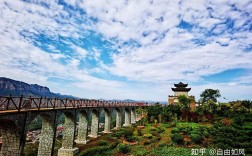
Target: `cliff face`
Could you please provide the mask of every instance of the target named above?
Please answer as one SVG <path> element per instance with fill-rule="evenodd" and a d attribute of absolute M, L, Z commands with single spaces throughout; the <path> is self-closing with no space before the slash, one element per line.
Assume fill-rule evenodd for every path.
<path fill-rule="evenodd" d="M 13 96 L 18 96 L 22 95 L 27 96 L 31 95 L 32 96 L 43 96 L 50 97 L 67 98 L 73 98 L 73 96 L 63 95 L 54 93 L 50 91 L 48 87 L 42 86 L 35 84 L 29 84 L 24 82 L 18 81 L 3 77 L 0 77 L 0 96 L 9 96 L 10 94 Z"/>
<path fill-rule="evenodd" d="M 32 91 L 44 93 L 50 93 L 50 91 L 48 87 L 38 86 L 40 85 L 35 84 L 31 84 L 30 87 Z"/>
<path fill-rule="evenodd" d="M 50 92 L 49 88 L 45 87 L 35 84 L 29 84 L 19 81 L 13 80 L 8 78 L 0 77 L 0 90 L 13 91 L 29 91 L 36 92 L 40 93 L 38 92 L 46 93 L 44 92 L 50 93 Z"/>

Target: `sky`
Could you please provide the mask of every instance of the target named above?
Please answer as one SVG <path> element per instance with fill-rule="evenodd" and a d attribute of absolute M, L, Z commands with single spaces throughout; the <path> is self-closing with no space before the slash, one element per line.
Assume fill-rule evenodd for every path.
<path fill-rule="evenodd" d="M 192 88 L 189 94 L 194 95 L 198 101 L 201 92 L 208 88 L 219 89 L 222 96 L 219 101 L 227 101 L 248 99 L 252 100 L 252 0 L 246 0 L 161 0 L 45 0 L 0 0 L 0 76 L 49 87 L 52 92 L 76 96 L 81 98 L 100 99 L 129 99 L 149 101 L 167 101 L 168 95 L 173 95 L 171 88 L 173 84 L 182 81 Z"/>

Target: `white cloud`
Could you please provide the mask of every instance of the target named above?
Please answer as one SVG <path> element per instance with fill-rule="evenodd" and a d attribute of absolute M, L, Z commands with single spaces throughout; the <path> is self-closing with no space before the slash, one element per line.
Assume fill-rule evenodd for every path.
<path fill-rule="evenodd" d="M 100 21 L 97 26 L 97 30 L 103 33 L 107 38 L 113 37 L 117 37 L 123 40 L 127 40 L 132 39 L 136 40 L 142 43 L 142 35 L 144 32 L 155 31 L 162 32 L 179 24 L 179 17 L 178 19 L 179 7 L 177 1 L 176 3 L 165 1 L 161 2 L 141 1 L 124 1 L 116 2 L 112 1 L 108 3 L 104 1 L 95 2 L 93 1 L 89 1 L 87 2 L 83 2 L 80 6 L 85 9 L 90 16 L 98 18 Z M 162 17 L 162 22 L 158 21 Z M 143 41 L 145 43 L 147 42 Z"/>
<path fill-rule="evenodd" d="M 85 58 L 87 56 L 88 52 L 84 49 L 80 47 L 77 47 L 77 45 L 74 49 L 76 53 L 77 51 L 78 55 L 80 55 L 81 58 Z"/>
<path fill-rule="evenodd" d="M 252 4 L 249 0 L 239 1 L 220 0 L 208 1 L 168 1 L 164 0 L 154 1 L 147 0 L 141 1 L 127 1 L 121 0 L 111 1 L 65 1 L 70 5 L 81 8 L 88 14 L 86 15 L 70 9 L 66 9 L 56 1 L 36 1 L 30 3 L 19 1 L 0 1 L 0 52 L 1 56 L 0 67 L 0 75 L 28 82 L 47 84 L 47 78 L 51 76 L 76 80 L 75 87 L 80 88 L 91 97 L 90 91 L 104 97 L 128 97 L 152 99 L 166 98 L 167 91 L 174 81 L 185 80 L 191 82 L 203 81 L 202 76 L 212 75 L 229 69 L 240 68 L 252 69 L 252 53 L 243 51 L 251 46 L 252 40 L 250 29 Z M 106 65 L 101 57 L 103 51 L 98 47 L 87 49 L 69 41 L 60 40 L 59 36 L 76 39 L 85 38 L 89 30 L 94 31 L 102 37 L 114 44 L 111 50 L 117 50 L 117 53 L 111 54 L 112 64 Z M 249 82 L 250 76 L 236 78 L 237 82 L 232 82 L 233 86 L 227 84 L 210 84 L 199 86 L 193 86 L 197 91 L 191 93 L 196 94 L 205 87 L 220 87 L 225 94 L 235 96 L 235 91 L 230 91 L 235 86 L 243 91 L 238 95 L 246 94 L 251 87 L 240 83 Z M 39 35 L 43 35 L 53 40 L 56 44 L 63 43 L 67 45 L 73 50 L 70 55 L 66 55 L 63 49 L 58 49 L 52 45 L 45 45 L 54 53 L 48 53 L 35 46 L 34 42 L 40 46 L 44 45 L 43 41 L 39 42 L 35 39 Z M 112 80 L 108 80 L 91 76 L 92 73 L 109 73 L 116 76 L 125 77 L 139 87 L 130 86 L 127 82 Z M 91 59 L 96 61 L 98 65 L 90 70 L 79 69 L 82 60 Z M 178 26 L 182 20 L 188 24 L 184 29 Z M 70 91 L 82 96 L 81 91 L 77 92 L 73 89 Z M 92 17 L 98 20 L 94 22 L 87 17 Z M 40 3 L 45 3 L 49 7 L 43 7 Z M 147 87 L 154 89 L 150 94 Z M 211 32 L 219 35 L 210 36 Z M 60 61 L 65 60 L 66 64 Z M 229 25 L 225 24 L 229 20 Z M 140 81 L 143 85 L 139 85 Z"/>

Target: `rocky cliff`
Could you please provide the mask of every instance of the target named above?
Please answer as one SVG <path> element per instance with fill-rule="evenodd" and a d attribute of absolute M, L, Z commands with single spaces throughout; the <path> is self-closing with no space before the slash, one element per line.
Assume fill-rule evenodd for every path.
<path fill-rule="evenodd" d="M 42 96 L 51 97 L 68 98 L 73 98 L 73 96 L 63 95 L 54 93 L 50 91 L 48 87 L 42 86 L 35 84 L 29 84 L 24 82 L 18 81 L 3 77 L 0 77 L 0 96 L 9 96 L 10 94 L 13 96 L 17 96 L 22 95 L 27 96 L 31 95 L 32 96 Z"/>

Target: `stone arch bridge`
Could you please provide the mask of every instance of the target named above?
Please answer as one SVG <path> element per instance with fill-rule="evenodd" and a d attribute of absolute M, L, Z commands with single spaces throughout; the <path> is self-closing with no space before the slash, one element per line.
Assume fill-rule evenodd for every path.
<path fill-rule="evenodd" d="M 74 141 L 78 144 L 86 144 L 88 137 L 98 138 L 99 120 L 100 111 L 104 111 L 105 117 L 104 129 L 103 133 L 111 133 L 111 119 L 112 111 L 115 111 L 116 117 L 116 127 L 113 129 L 119 129 L 123 126 L 130 126 L 136 122 L 136 108 L 149 106 L 142 102 L 122 102 L 95 100 L 68 99 L 46 98 L 36 98 L 32 97 L 24 98 L 23 96 L 17 97 L 8 96 L 10 97 L 0 97 L 0 132 L 2 136 L 2 145 L 1 147 L 0 156 L 20 156 L 23 152 L 29 125 L 39 114 L 42 119 L 42 126 L 41 133 L 39 137 L 39 146 L 37 156 L 53 156 L 57 127 L 56 123 L 60 115 L 64 114 L 65 118 L 63 133 L 62 147 L 58 151 L 58 156 L 73 156 L 78 152 L 78 148 L 74 148 Z M 88 117 L 91 116 L 91 131 L 88 130 Z M 78 129 L 78 134 L 77 131 L 77 117 L 79 118 Z M 124 115 L 124 122 L 122 120 Z"/>

